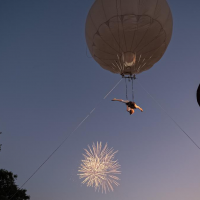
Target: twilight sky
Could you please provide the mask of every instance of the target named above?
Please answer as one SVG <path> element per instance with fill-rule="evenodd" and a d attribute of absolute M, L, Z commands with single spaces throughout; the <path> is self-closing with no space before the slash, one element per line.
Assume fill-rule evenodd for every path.
<path fill-rule="evenodd" d="M 26 180 L 60 143 L 86 116 L 120 79 L 120 76 L 104 70 L 92 59 L 86 56 L 86 45 L 84 31 L 86 16 L 94 0 L 42 0 L 0 0 L 0 129 L 3 133 L 0 137 L 0 141 L 3 145 L 0 155 L 0 167 L 11 171 L 18 175 L 17 185 L 22 185 Z M 96 110 L 24 187 L 33 200 L 80 200 L 119 200 L 123 199 L 130 200 L 199 200 L 200 192 L 200 150 L 191 142 L 140 86 L 136 79 L 134 86 L 136 103 L 145 110 L 142 114 L 138 109 L 132 117 L 126 111 L 126 106 L 117 102 L 110 102 L 113 97 L 125 99 L 125 86 L 124 81 L 100 104 Z M 200 49 L 200 26 L 199 1 L 174 0 L 168 0 L 173 16 L 174 25 L 172 39 L 168 48 L 162 59 L 150 70 L 138 75 L 138 81 L 142 84 L 188 134 L 200 145 L 200 109 L 196 101 L 196 90 L 200 82 L 200 69 L 199 65 Z M 118 150 L 116 157 L 121 165 L 120 186 L 115 187 L 115 191 L 105 194 L 94 192 L 94 189 L 81 185 L 81 181 L 77 175 L 84 148 L 96 141 L 108 142 L 108 146 Z"/>

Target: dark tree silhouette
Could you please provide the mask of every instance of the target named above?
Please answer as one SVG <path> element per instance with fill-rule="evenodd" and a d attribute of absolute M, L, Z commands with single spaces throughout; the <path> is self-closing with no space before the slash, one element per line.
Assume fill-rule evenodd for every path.
<path fill-rule="evenodd" d="M 17 179 L 17 175 L 15 175 L 11 172 L 8 171 L 4 169 L 0 169 L 0 200 L 10 200 L 12 197 L 12 200 L 28 200 L 31 198 L 26 194 L 26 190 L 25 189 L 21 189 L 16 185 L 15 180 Z M 1 149 L 1 143 L 0 145 L 0 151 Z M 1 135 L 1 131 L 0 133 Z"/>
<path fill-rule="evenodd" d="M 17 175 L 14 175 L 13 173 L 3 169 L 0 169 L 0 199 L 3 200 L 8 200 L 13 196 L 12 200 L 26 200 L 30 199 L 30 197 L 26 195 L 26 191 L 25 189 L 21 189 L 16 185 L 15 180 L 17 179 Z"/>

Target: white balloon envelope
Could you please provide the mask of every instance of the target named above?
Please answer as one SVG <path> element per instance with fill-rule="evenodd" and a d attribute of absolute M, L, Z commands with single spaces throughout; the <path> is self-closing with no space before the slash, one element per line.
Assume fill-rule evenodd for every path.
<path fill-rule="evenodd" d="M 86 22 L 85 29 L 86 41 L 90 52 L 93 58 L 99 63 L 101 67 L 114 73 L 128 75 L 138 74 L 151 68 L 154 64 L 160 60 L 166 50 L 171 38 L 173 23 L 171 11 L 166 1 L 167 0 L 96 0 L 89 11 Z"/>

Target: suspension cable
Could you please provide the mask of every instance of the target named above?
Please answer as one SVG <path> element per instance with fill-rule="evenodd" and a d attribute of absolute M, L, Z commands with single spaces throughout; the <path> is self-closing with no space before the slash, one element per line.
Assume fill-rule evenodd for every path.
<path fill-rule="evenodd" d="M 53 156 L 56 152 L 67 140 L 70 136 L 74 134 L 74 133 L 85 121 L 94 111 L 99 105 L 102 101 L 106 99 L 109 94 L 117 87 L 122 80 L 121 78 L 120 81 L 118 81 L 116 85 L 105 95 L 103 99 L 100 100 L 97 104 L 94 109 L 91 110 L 91 112 L 89 112 L 87 116 L 81 121 L 71 133 L 64 138 L 64 139 L 58 146 L 44 161 L 32 174 L 26 181 L 22 184 L 17 192 L 13 194 L 9 200 L 10 200 L 17 194 L 19 190 L 21 190 L 24 185 L 34 176 L 47 161 Z"/>
<path fill-rule="evenodd" d="M 133 82 L 133 78 L 131 79 L 132 81 L 132 100 L 134 103 L 134 95 Z"/>
<path fill-rule="evenodd" d="M 156 102 L 156 99 L 145 89 L 139 81 L 138 82 L 143 89 L 154 101 L 166 114 L 175 124 L 188 138 L 200 151 L 200 146 L 186 133 L 183 129 L 171 116 L 161 105 L 157 100 Z"/>
<path fill-rule="evenodd" d="M 128 99 L 127 86 L 127 82 L 125 77 L 125 81 L 126 91 L 126 100 L 128 100 Z"/>

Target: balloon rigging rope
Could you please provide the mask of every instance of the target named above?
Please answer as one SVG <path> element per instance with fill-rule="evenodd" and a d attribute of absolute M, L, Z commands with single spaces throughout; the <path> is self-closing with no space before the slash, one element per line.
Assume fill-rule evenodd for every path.
<path fill-rule="evenodd" d="M 88 50 L 86 46 L 86 56 L 89 58 L 94 58 L 88 55 Z"/>
<path fill-rule="evenodd" d="M 125 77 L 125 81 L 126 93 L 126 100 L 128 100 L 128 90 L 127 81 Z M 134 93 L 133 82 L 133 78 L 131 78 L 132 92 L 132 101 L 134 101 Z"/>
<path fill-rule="evenodd" d="M 139 81 L 138 82 L 139 84 L 143 89 L 154 101 L 166 114 L 175 124 L 188 138 L 200 151 L 200 146 L 186 133 L 183 129 L 171 116 L 161 105 L 157 100 L 156 102 L 156 99 L 145 89 Z"/>
<path fill-rule="evenodd" d="M 126 100 L 128 100 L 127 87 L 127 82 L 125 77 L 125 81 L 126 91 Z"/>
<path fill-rule="evenodd" d="M 82 120 L 70 134 L 65 137 L 65 138 L 53 152 L 47 157 L 44 161 L 32 174 L 21 186 L 18 191 L 14 194 L 13 195 L 9 200 L 10 200 L 17 194 L 19 190 L 21 190 L 24 185 L 37 173 L 40 169 L 56 152 L 66 141 L 71 135 L 73 135 L 76 130 L 85 122 L 88 117 L 89 119 L 89 117 L 99 105 L 102 101 L 106 99 L 111 92 L 119 85 L 122 80 L 121 78 L 120 81 L 118 81 L 116 85 L 105 95 L 103 99 L 100 100 L 97 104 L 94 109 L 92 109 L 90 113 Z"/>
<path fill-rule="evenodd" d="M 134 101 L 134 95 L 133 82 L 133 78 L 131 79 L 132 83 L 132 101 Z"/>

